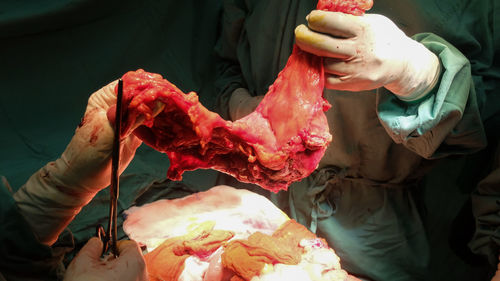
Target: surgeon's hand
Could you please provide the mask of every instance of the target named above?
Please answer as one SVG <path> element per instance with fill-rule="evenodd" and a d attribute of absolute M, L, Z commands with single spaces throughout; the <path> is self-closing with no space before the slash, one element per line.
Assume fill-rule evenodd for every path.
<path fill-rule="evenodd" d="M 110 281 L 114 280 L 121 281 L 131 281 L 148 280 L 148 277 L 145 262 L 139 247 L 136 242 L 128 240 L 118 241 L 117 246 L 120 254 L 118 258 L 109 257 L 108 259 L 101 259 L 102 243 L 99 239 L 94 237 L 87 242 L 70 264 L 65 274 L 64 281 L 85 281 L 89 280 L 100 281 Z"/>
<path fill-rule="evenodd" d="M 247 89 L 242 88 L 238 88 L 234 90 L 229 101 L 229 113 L 231 120 L 235 121 L 244 117 L 248 115 L 253 112 L 262 100 L 264 96 L 251 96 Z"/>
<path fill-rule="evenodd" d="M 108 120 L 107 111 L 116 104 L 115 81 L 102 88 L 90 96 L 84 116 L 78 126 L 72 139 L 59 159 L 49 163 L 32 176 L 13 196 L 21 212 L 32 227 L 35 234 L 41 242 L 47 245 L 52 245 L 62 231 L 80 210 L 85 205 L 94 197 L 96 193 L 110 184 L 111 172 L 111 159 L 114 134 L 113 124 Z M 134 124 L 129 131 L 122 135 L 119 174 L 128 166 L 141 142 L 137 137 L 130 133 L 139 124 Z"/>
<path fill-rule="evenodd" d="M 362 16 L 355 16 L 343 13 L 314 10 L 307 17 L 307 26 L 301 25 L 296 28 L 295 33 L 297 45 L 305 51 L 324 57 L 326 88 L 349 91 L 357 91 L 368 90 L 385 87 L 401 99 L 409 101 L 418 99 L 424 96 L 434 87 L 438 80 L 440 71 L 440 65 L 438 57 L 418 42 L 408 37 L 389 19 L 381 15 L 371 14 L 366 14 Z"/>

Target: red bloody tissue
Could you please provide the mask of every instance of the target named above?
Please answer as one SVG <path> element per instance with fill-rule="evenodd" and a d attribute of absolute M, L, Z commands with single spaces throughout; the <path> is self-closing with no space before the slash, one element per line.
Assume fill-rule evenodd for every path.
<path fill-rule="evenodd" d="M 324 79 L 322 58 L 305 52 L 294 46 L 293 51 L 285 67 L 280 73 L 255 111 L 242 119 L 233 122 L 224 120 L 217 114 L 206 109 L 199 101 L 195 92 L 186 94 L 158 74 L 149 73 L 142 70 L 127 73 L 123 76 L 124 86 L 125 130 L 140 117 L 145 117 L 144 125 L 133 132 L 147 144 L 157 150 L 167 154 L 170 160 L 170 166 L 166 175 L 173 180 L 180 180 L 184 171 L 199 169 L 214 169 L 231 175 L 243 182 L 253 183 L 272 191 L 286 190 L 291 183 L 306 177 L 316 169 L 331 139 L 325 112 L 330 106 L 323 97 Z M 317 8 L 343 12 L 359 15 L 371 6 L 371 1 L 327 1 L 319 0 Z M 166 106 L 156 117 L 153 113 L 159 101 Z"/>

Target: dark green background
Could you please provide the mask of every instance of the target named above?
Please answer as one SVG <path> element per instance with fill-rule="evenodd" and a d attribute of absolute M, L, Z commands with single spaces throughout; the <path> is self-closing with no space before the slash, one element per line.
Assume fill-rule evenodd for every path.
<path fill-rule="evenodd" d="M 139 1 L 62 0 L 56 1 L 0 1 L 0 175 L 5 176 L 14 190 L 20 187 L 31 175 L 48 162 L 57 159 L 69 142 L 84 113 L 88 97 L 95 91 L 129 71 L 140 68 L 161 74 L 185 92 L 192 91 L 199 93 L 201 102 L 211 109 L 213 104 L 214 46 L 217 34 L 221 1 L 209 0 L 157 1 L 153 0 Z M 129 207 L 139 193 L 154 182 L 161 182 L 165 179 L 169 159 L 164 155 L 142 144 L 128 169 L 122 174 L 119 208 L 124 209 Z M 70 226 L 78 240 L 86 240 L 93 232 L 93 226 L 107 216 L 107 190 L 104 190 L 85 208 Z M 185 173 L 184 182 L 199 189 L 206 189 L 214 184 L 215 172 L 206 170 Z"/>

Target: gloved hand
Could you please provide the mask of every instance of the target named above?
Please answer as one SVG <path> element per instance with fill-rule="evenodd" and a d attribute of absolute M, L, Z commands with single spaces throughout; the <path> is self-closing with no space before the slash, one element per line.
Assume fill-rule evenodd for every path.
<path fill-rule="evenodd" d="M 253 112 L 262 100 L 264 96 L 251 96 L 247 89 L 241 88 L 236 88 L 233 92 L 229 101 L 229 112 L 230 118 L 234 121 L 240 119 Z"/>
<path fill-rule="evenodd" d="M 356 16 L 342 13 L 314 10 L 307 16 L 308 26 L 301 25 L 296 28 L 295 33 L 297 45 L 305 51 L 324 57 L 325 73 L 325 87 L 332 89 L 351 91 L 369 90 L 384 87 L 389 90 L 403 100 L 409 101 L 418 99 L 424 96 L 434 87 L 438 80 L 440 72 L 440 63 L 438 57 L 418 42 L 408 37 L 389 19 L 381 15 L 371 14 Z"/>
<path fill-rule="evenodd" d="M 79 252 L 69 265 L 64 277 L 64 281 L 85 281 L 89 280 L 100 281 L 110 281 L 114 280 L 121 281 L 131 281 L 148 280 L 148 278 L 145 261 L 139 248 L 136 242 L 128 240 L 124 240 L 118 241 L 117 246 L 120 254 L 118 258 L 110 257 L 106 260 L 102 260 L 100 257 L 103 245 L 100 239 L 95 237 L 90 239 L 87 243 Z"/>
<path fill-rule="evenodd" d="M 114 135 L 114 130 L 107 116 L 108 109 L 116 104 L 115 81 L 93 93 L 89 99 L 85 114 L 72 139 L 59 159 L 49 163 L 30 177 L 28 181 L 13 195 L 21 212 L 32 227 L 40 242 L 51 246 L 63 230 L 87 203 L 94 197 L 96 193 L 110 184 L 112 146 Z M 124 170 L 132 159 L 136 150 L 142 142 L 132 134 L 130 129 L 121 139 L 121 148 L 119 174 Z M 133 124 L 132 129 L 139 125 Z"/>

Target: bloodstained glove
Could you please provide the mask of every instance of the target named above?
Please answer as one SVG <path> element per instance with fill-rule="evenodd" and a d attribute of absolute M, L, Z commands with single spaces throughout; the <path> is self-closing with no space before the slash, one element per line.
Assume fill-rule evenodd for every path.
<path fill-rule="evenodd" d="M 409 101 L 420 99 L 430 92 L 437 82 L 440 74 L 440 63 L 438 57 L 418 42 L 408 37 L 389 19 L 381 15 L 373 14 L 367 14 L 360 16 L 355 16 L 343 13 L 314 10 L 307 16 L 308 26 L 301 25 L 296 28 L 295 33 L 297 45 L 302 49 L 313 54 L 324 57 L 325 73 L 325 88 L 349 91 L 357 91 L 368 90 L 385 87 L 402 100 Z"/>
<path fill-rule="evenodd" d="M 64 281 L 84 281 L 88 280 L 101 281 L 147 281 L 148 277 L 144 258 L 136 242 L 129 240 L 124 240 L 118 241 L 117 245 L 120 255 L 116 258 L 109 256 L 101 259 L 102 243 L 100 239 L 94 237 L 89 240 L 72 261 L 65 274 Z"/>
<path fill-rule="evenodd" d="M 114 132 L 112 124 L 108 119 L 108 115 L 114 120 L 114 115 L 107 112 L 116 105 L 116 94 L 115 89 L 117 82 L 115 81 L 102 88 L 90 96 L 85 114 L 72 139 L 59 159 L 49 163 L 31 176 L 27 182 L 13 195 L 21 212 L 30 225 L 41 243 L 51 246 L 64 229 L 87 203 L 93 198 L 95 194 L 109 185 L 111 177 L 111 160 Z M 128 165 L 142 142 L 137 137 L 129 133 L 142 122 L 139 118 L 121 138 L 121 156 L 119 170 L 120 175 Z"/>

